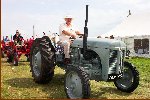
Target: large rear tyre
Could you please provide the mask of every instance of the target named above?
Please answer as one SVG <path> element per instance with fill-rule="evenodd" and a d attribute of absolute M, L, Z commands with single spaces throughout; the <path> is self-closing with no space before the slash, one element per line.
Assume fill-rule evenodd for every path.
<path fill-rule="evenodd" d="M 67 96 L 67 98 L 74 99 L 78 99 L 80 98 L 85 99 L 90 97 L 90 87 L 89 78 L 88 74 L 79 67 L 74 66 L 70 66 L 69 68 L 68 66 L 65 76 L 65 92 Z"/>
<path fill-rule="evenodd" d="M 52 80 L 52 79 L 54 75 L 54 69 L 55 65 L 54 52 L 51 48 L 53 48 L 49 41 L 43 37 L 44 38 L 39 38 L 35 39 L 31 48 L 30 57 L 31 57 L 30 60 L 30 64 L 31 68 L 32 76 L 33 77 L 35 82 L 37 83 L 41 83 L 42 84 L 47 83 Z"/>
<path fill-rule="evenodd" d="M 13 56 L 11 55 L 9 55 L 7 61 L 8 62 L 12 62 L 13 60 Z"/>
<path fill-rule="evenodd" d="M 124 92 L 131 93 L 132 92 L 138 87 L 139 83 L 139 73 L 136 69 L 131 63 L 125 62 L 124 63 L 124 73 L 123 77 L 119 79 L 120 78 L 116 78 L 114 82 L 114 83 L 118 90 L 120 90 Z"/>
<path fill-rule="evenodd" d="M 13 60 L 13 56 L 14 58 L 13 53 L 14 51 L 10 48 L 7 52 L 7 62 L 12 62 Z"/>

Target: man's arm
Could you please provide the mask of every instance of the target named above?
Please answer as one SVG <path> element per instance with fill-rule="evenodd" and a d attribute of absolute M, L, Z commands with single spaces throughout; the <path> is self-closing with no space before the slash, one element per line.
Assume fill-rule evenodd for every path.
<path fill-rule="evenodd" d="M 23 40 L 23 36 L 20 35 L 20 39 L 21 37 Z"/>
<path fill-rule="evenodd" d="M 78 35 L 83 35 L 81 32 L 77 31 L 74 32 Z"/>
<path fill-rule="evenodd" d="M 71 33 L 72 32 L 70 32 L 63 30 L 62 33 L 66 35 L 70 36 L 74 38 L 76 37 L 76 35 Z"/>

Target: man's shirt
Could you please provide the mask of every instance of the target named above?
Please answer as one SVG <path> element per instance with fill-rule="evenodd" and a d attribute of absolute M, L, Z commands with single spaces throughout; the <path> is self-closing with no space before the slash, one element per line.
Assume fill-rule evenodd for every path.
<path fill-rule="evenodd" d="M 20 40 L 21 39 L 23 39 L 23 37 L 19 35 L 20 36 L 16 36 L 16 33 L 13 37 L 13 40 L 17 40 L 18 43 Z"/>
<path fill-rule="evenodd" d="M 64 23 L 60 25 L 59 29 L 60 37 L 59 35 L 60 41 L 65 41 L 63 40 L 69 41 L 70 36 L 66 35 L 62 33 L 63 30 L 67 31 L 73 34 L 77 34 L 74 32 L 77 30 L 76 27 L 75 28 L 72 24 L 68 27 L 66 23 Z"/>

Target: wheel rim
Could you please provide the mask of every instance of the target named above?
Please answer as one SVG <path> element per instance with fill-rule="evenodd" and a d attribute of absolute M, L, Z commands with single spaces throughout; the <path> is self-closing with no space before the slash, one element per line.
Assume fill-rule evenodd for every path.
<path fill-rule="evenodd" d="M 40 75 L 41 67 L 41 55 L 40 51 L 36 48 L 35 49 L 32 56 L 32 61 L 33 67 L 33 71 L 36 76 L 39 76 Z"/>
<path fill-rule="evenodd" d="M 134 76 L 131 69 L 129 67 L 125 66 L 124 67 L 124 73 L 122 78 L 121 79 L 117 79 L 116 84 L 117 82 L 118 87 L 122 87 L 124 89 L 128 88 L 133 84 Z"/>
<path fill-rule="evenodd" d="M 80 78 L 76 72 L 74 72 L 72 71 L 68 73 L 66 78 L 66 82 L 65 85 L 66 83 L 66 88 L 68 96 L 73 99 L 78 98 L 82 98 L 83 97 L 82 92 L 82 83 Z"/>

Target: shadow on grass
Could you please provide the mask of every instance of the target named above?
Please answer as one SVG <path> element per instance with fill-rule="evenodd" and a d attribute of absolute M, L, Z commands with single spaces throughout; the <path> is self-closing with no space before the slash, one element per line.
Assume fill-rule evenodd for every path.
<path fill-rule="evenodd" d="M 66 95 L 64 91 L 64 74 L 55 74 L 52 80 L 53 81 L 51 81 L 47 84 L 39 84 L 34 82 L 33 79 L 34 78 L 15 78 L 9 79 L 5 81 L 5 84 L 12 86 L 10 87 L 21 88 L 26 88 L 30 90 L 32 88 L 36 88 L 43 92 L 44 92 L 49 95 L 47 96 L 49 97 L 43 97 L 46 98 L 66 98 Z"/>
<path fill-rule="evenodd" d="M 4 64 L 1 65 L 4 66 L 13 67 L 14 66 L 12 62 L 0 62 Z M 19 66 L 24 66 L 29 65 L 28 62 L 20 62 L 19 60 L 18 65 Z"/>
<path fill-rule="evenodd" d="M 18 62 L 18 66 L 24 66 L 29 65 L 29 64 L 21 62 Z M 7 66 L 11 66 L 12 68 L 14 66 L 12 62 L 8 62 Z M 15 67 L 17 67 L 16 65 Z M 8 65 L 8 64 L 9 64 L 10 65 Z"/>
<path fill-rule="evenodd" d="M 91 96 L 93 97 L 91 98 L 97 98 L 106 99 L 108 98 L 101 95 L 108 94 L 113 94 L 111 95 L 116 94 L 120 96 L 128 96 L 132 94 L 133 93 L 127 93 L 119 91 L 117 88 L 113 87 L 102 87 L 98 90 L 101 90 L 97 92 L 93 91 L 92 92 Z"/>
<path fill-rule="evenodd" d="M 52 99 L 57 98 L 61 98 L 61 99 L 63 98 L 67 98 L 64 90 L 64 74 L 58 74 L 54 75 L 54 77 L 50 83 L 49 84 L 45 84 L 43 88 L 42 87 L 42 91 L 50 95 L 49 96 L 48 98 L 54 98 Z"/>
<path fill-rule="evenodd" d="M 34 82 L 33 78 L 14 78 L 6 80 L 5 83 L 13 87 L 21 88 L 25 88 L 38 87 L 38 85 L 42 86 L 53 85 L 57 86 L 58 85 L 63 85 L 64 83 L 64 76 L 59 74 L 58 74 L 54 76 L 52 80 L 53 81 L 51 81 L 47 84 L 39 84 Z"/>
<path fill-rule="evenodd" d="M 8 63 L 7 58 L 2 58 L 1 61 L 2 64 L 10 64 L 10 66 L 13 66 L 13 62 L 9 62 Z M 25 60 L 19 60 L 18 63 L 18 65 L 26 65 L 27 63 L 31 63 L 29 61 Z"/>
<path fill-rule="evenodd" d="M 21 88 L 29 88 L 34 87 L 34 84 L 36 83 L 34 83 L 32 78 L 11 78 L 13 79 L 9 79 L 4 82 L 12 87 Z M 36 85 L 35 84 L 35 86 L 36 86 Z"/>
<path fill-rule="evenodd" d="M 30 90 L 30 88 L 34 88 L 38 89 L 43 92 L 47 94 L 48 94 L 48 96 L 44 98 L 52 98 L 50 99 L 59 98 L 67 98 L 64 90 L 64 74 L 55 74 L 52 80 L 53 81 L 51 81 L 47 84 L 38 84 L 33 81 L 33 78 L 14 78 L 6 80 L 5 83 L 6 84 L 10 85 L 11 87 L 20 88 L 26 88 Z M 132 94 L 130 93 L 125 93 L 118 90 L 117 89 L 116 87 L 102 87 L 98 89 L 100 90 L 98 91 L 91 91 L 91 98 L 107 99 L 109 97 L 107 97 L 108 95 L 107 94 L 116 94 L 120 96 L 128 96 Z M 106 94 L 106 97 L 105 95 Z"/>

